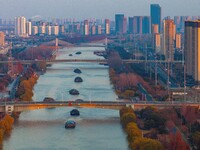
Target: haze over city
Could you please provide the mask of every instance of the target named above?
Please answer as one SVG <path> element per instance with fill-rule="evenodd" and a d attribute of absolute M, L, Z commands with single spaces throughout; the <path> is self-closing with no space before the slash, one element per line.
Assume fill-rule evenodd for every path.
<path fill-rule="evenodd" d="M 114 15 L 117 13 L 122 13 L 126 15 L 126 16 L 149 15 L 149 9 L 150 11 L 149 5 L 153 3 L 157 3 L 161 5 L 162 9 L 162 16 L 173 16 L 182 15 L 182 16 L 186 15 L 193 16 L 198 15 L 199 11 L 200 1 L 198 0 L 187 1 L 187 0 L 156 0 L 115 0 L 16 0 L 0 0 L 0 12 L 1 18 L 11 19 L 17 16 L 24 16 L 28 18 L 39 15 L 46 19 L 55 17 L 60 18 L 73 18 L 81 20 L 87 18 L 97 18 L 101 19 L 105 18 L 114 19 Z"/>

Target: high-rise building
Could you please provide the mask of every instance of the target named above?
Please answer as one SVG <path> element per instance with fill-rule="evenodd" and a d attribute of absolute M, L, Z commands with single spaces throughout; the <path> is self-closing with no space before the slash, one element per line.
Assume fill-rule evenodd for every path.
<path fill-rule="evenodd" d="M 26 24 L 26 30 L 28 35 L 31 35 L 32 33 L 32 23 L 29 21 L 27 21 Z"/>
<path fill-rule="evenodd" d="M 171 20 L 164 20 L 163 27 L 163 37 L 162 41 L 163 39 L 162 44 L 162 53 L 165 57 L 166 60 L 173 61 L 174 59 L 174 39 L 175 41 L 174 37 L 175 31 L 174 26 L 175 28 L 174 23 L 174 21 L 170 19 Z"/>
<path fill-rule="evenodd" d="M 38 34 L 45 34 L 46 32 L 45 26 L 39 26 L 38 32 L 40 33 Z"/>
<path fill-rule="evenodd" d="M 143 16 L 142 21 L 142 33 L 145 34 L 149 34 L 151 32 L 150 27 L 150 17 L 148 16 Z"/>
<path fill-rule="evenodd" d="M 44 32 L 48 35 L 51 35 L 51 26 L 47 25 L 49 26 L 46 26 L 46 31 Z"/>
<path fill-rule="evenodd" d="M 123 32 L 124 34 L 127 33 L 127 19 L 128 18 L 124 17 L 123 24 Z"/>
<path fill-rule="evenodd" d="M 65 33 L 65 29 L 64 25 L 59 25 L 59 34 L 61 35 Z"/>
<path fill-rule="evenodd" d="M 128 20 L 128 33 L 133 34 L 134 24 L 134 17 L 129 17 Z"/>
<path fill-rule="evenodd" d="M 34 35 L 38 34 L 38 26 L 32 26 L 32 35 Z"/>
<path fill-rule="evenodd" d="M 161 49 L 161 35 L 159 33 L 155 33 L 153 37 L 154 39 L 153 40 L 154 44 L 153 42 L 153 48 L 155 49 L 156 53 L 160 53 Z"/>
<path fill-rule="evenodd" d="M 180 19 L 180 31 L 178 32 L 184 33 L 185 21 L 192 19 L 189 17 L 191 16 L 181 16 Z"/>
<path fill-rule="evenodd" d="M 57 25 L 53 26 L 51 28 L 51 34 L 57 36 L 59 33 L 59 26 Z"/>
<path fill-rule="evenodd" d="M 15 20 L 15 35 L 18 36 L 27 36 L 26 27 L 26 18 L 24 17 L 16 17 Z"/>
<path fill-rule="evenodd" d="M 149 34 L 151 32 L 150 29 L 150 17 L 148 16 L 136 16 L 132 17 L 129 17 L 129 25 L 128 32 L 132 34 Z"/>
<path fill-rule="evenodd" d="M 89 35 L 89 21 L 88 20 L 84 20 L 83 34 L 85 35 Z"/>
<path fill-rule="evenodd" d="M 176 34 L 175 43 L 175 48 L 177 49 L 181 49 L 181 44 L 182 46 L 181 41 L 181 36 L 182 38 L 181 34 Z"/>
<path fill-rule="evenodd" d="M 0 46 L 4 46 L 5 44 L 5 36 L 4 32 L 0 31 Z"/>
<path fill-rule="evenodd" d="M 116 14 L 115 17 L 115 30 L 116 34 L 122 34 L 124 31 L 124 26 L 125 22 L 124 18 L 124 14 Z"/>
<path fill-rule="evenodd" d="M 181 20 L 180 16 L 174 16 L 174 23 L 176 26 L 176 31 L 179 32 L 180 32 L 181 28 Z"/>
<path fill-rule="evenodd" d="M 110 20 L 109 19 L 105 19 L 105 34 L 109 35 L 110 33 Z"/>
<path fill-rule="evenodd" d="M 94 35 L 96 34 L 96 25 L 92 25 L 91 28 L 91 34 Z"/>
<path fill-rule="evenodd" d="M 185 24 L 185 30 L 184 45 L 185 43 L 184 50 L 185 54 L 186 72 L 187 74 L 192 76 L 195 80 L 199 82 L 200 80 L 200 20 L 195 20 L 197 21 L 186 21 Z"/>
<path fill-rule="evenodd" d="M 135 16 L 134 19 L 135 17 L 135 22 L 133 23 L 136 23 L 136 34 L 142 34 L 142 25 L 143 17 L 141 16 Z M 135 27 L 135 24 L 134 25 Z"/>
<path fill-rule="evenodd" d="M 100 35 L 101 33 L 102 35 L 102 29 L 101 25 L 97 25 L 96 28 L 96 34 Z"/>
<path fill-rule="evenodd" d="M 161 45 L 161 35 L 159 33 L 159 29 L 157 24 L 153 24 L 152 27 L 151 31 L 152 37 L 152 45 L 153 49 L 155 49 L 157 53 L 160 53 Z"/>
<path fill-rule="evenodd" d="M 151 4 L 150 9 L 151 22 L 151 26 L 153 24 L 158 24 L 159 28 L 159 34 L 161 30 L 161 8 L 159 4 Z"/>
<path fill-rule="evenodd" d="M 160 33 L 159 32 L 159 28 L 158 24 L 152 24 L 152 29 L 151 33 L 154 34 Z"/>

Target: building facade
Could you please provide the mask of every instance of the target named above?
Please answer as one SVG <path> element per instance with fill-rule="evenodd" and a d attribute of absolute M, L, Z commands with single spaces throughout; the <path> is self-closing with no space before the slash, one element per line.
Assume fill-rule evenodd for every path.
<path fill-rule="evenodd" d="M 4 32 L 0 31 L 0 46 L 4 46 L 5 44 L 5 36 Z"/>
<path fill-rule="evenodd" d="M 110 34 L 110 20 L 109 19 L 105 19 L 105 34 L 108 35 Z"/>
<path fill-rule="evenodd" d="M 158 24 L 159 28 L 159 34 L 161 30 L 161 8 L 159 4 L 152 4 L 150 5 L 150 9 L 151 23 L 151 27 L 153 23 L 154 24 Z"/>
<path fill-rule="evenodd" d="M 124 15 L 122 14 L 116 14 L 115 17 L 115 30 L 116 34 L 122 34 L 124 30 Z"/>
<path fill-rule="evenodd" d="M 185 27 L 184 48 L 185 56 L 186 72 L 187 74 L 192 76 L 195 80 L 199 82 L 200 80 L 200 20 L 196 20 L 198 21 L 186 21 L 185 23 Z"/>
<path fill-rule="evenodd" d="M 177 49 L 181 49 L 182 45 L 182 44 L 181 40 L 182 36 L 179 32 L 177 35 L 176 33 L 175 42 L 175 48 Z"/>
<path fill-rule="evenodd" d="M 26 25 L 26 18 L 24 17 L 16 17 L 15 20 L 15 35 L 18 36 L 23 37 L 27 36 Z"/>
<path fill-rule="evenodd" d="M 162 53 L 165 57 L 166 60 L 173 61 L 174 59 L 174 42 L 175 38 L 174 40 L 175 31 L 174 20 L 170 20 L 172 19 L 168 20 L 164 20 L 163 25 L 163 32 L 162 47 Z"/>
<path fill-rule="evenodd" d="M 84 20 L 83 31 L 84 36 L 85 35 L 89 35 L 89 21 L 88 20 Z"/>

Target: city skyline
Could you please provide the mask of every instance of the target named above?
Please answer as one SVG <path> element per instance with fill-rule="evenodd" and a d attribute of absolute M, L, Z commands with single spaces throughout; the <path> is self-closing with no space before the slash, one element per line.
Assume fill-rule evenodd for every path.
<path fill-rule="evenodd" d="M 150 4 L 159 4 L 162 9 L 162 18 L 165 16 L 194 16 L 199 15 L 198 8 L 200 1 L 196 0 L 192 2 L 184 0 L 172 1 L 173 0 L 165 1 L 151 0 L 147 1 L 131 0 L 124 1 L 116 0 L 106 1 L 108 0 L 92 0 L 94 1 L 88 0 L 78 0 L 74 1 L 70 0 L 45 0 L 41 1 L 37 0 L 22 0 L 17 1 L 13 0 L 4 1 L 2 0 L 0 8 L 0 18 L 6 19 L 7 18 L 11 19 L 18 16 L 24 16 L 30 19 L 35 16 L 40 16 L 44 19 L 59 18 L 75 18 L 79 20 L 90 18 L 96 18 L 101 19 L 108 18 L 114 20 L 114 15 L 118 13 L 124 14 L 126 16 L 141 16 L 145 15 L 150 16 Z M 58 9 L 60 11 L 54 11 Z"/>

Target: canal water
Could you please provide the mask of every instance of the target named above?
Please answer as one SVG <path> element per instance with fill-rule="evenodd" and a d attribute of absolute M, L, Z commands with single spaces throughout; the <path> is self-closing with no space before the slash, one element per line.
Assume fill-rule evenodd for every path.
<path fill-rule="evenodd" d="M 80 117 L 72 117 L 69 112 L 73 108 L 55 108 L 51 109 L 45 109 L 23 112 L 22 112 L 18 121 L 14 125 L 11 135 L 4 141 L 3 150 L 128 150 L 128 145 L 126 140 L 126 136 L 121 127 L 119 119 L 119 112 L 115 110 L 93 109 L 79 108 L 80 113 Z M 46 97 L 51 97 L 57 100 L 69 101 L 79 99 L 95 101 L 100 100 L 105 101 L 112 100 L 116 100 L 117 97 L 114 92 L 110 83 L 108 75 L 108 67 L 97 63 L 78 63 L 73 62 L 69 63 L 57 63 L 48 68 L 46 73 L 40 77 L 34 88 L 34 92 L 33 101 L 42 101 Z M 90 47 L 74 47 L 68 48 L 60 49 L 56 59 L 65 59 L 69 58 L 74 59 L 105 59 L 102 57 L 96 56 L 92 53 L 96 50 L 104 50 L 104 48 Z M 65 129 L 64 125 L 67 119 L 72 119 L 76 121 L 77 124 L 75 129 Z M 80 94 L 79 96 L 71 96 L 68 91 L 73 88 L 79 90 Z M 83 83 L 74 83 L 74 78 L 79 76 L 83 79 Z M 77 74 L 72 71 L 76 68 L 80 68 L 82 72 L 81 74 Z M 80 55 L 74 54 L 79 51 L 83 52 Z M 72 57 L 68 55 L 72 53 Z"/>

